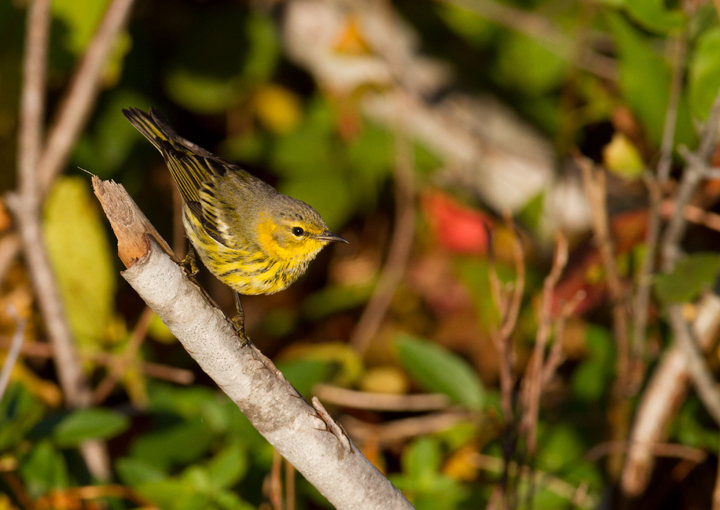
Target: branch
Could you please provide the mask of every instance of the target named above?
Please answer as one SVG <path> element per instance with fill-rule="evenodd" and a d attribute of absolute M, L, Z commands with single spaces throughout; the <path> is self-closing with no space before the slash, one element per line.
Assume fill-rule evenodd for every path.
<path fill-rule="evenodd" d="M 655 178 L 648 176 L 646 180 L 649 193 L 650 208 L 644 252 L 637 284 L 633 312 L 634 319 L 632 345 L 636 359 L 641 360 L 644 355 L 646 332 L 650 302 L 652 275 L 655 269 L 655 262 L 660 230 L 660 224 L 662 193 L 662 187 L 668 180 L 670 174 L 679 103 L 683 77 L 685 57 L 687 46 L 687 35 L 685 30 L 674 38 L 675 46 L 674 50 L 671 89 L 664 124 L 660 155 Z"/>
<path fill-rule="evenodd" d="M 60 105 L 48 138 L 47 144 L 40 160 L 37 173 L 40 196 L 45 196 L 53 180 L 66 164 L 71 151 L 87 121 L 99 93 L 103 68 L 106 64 L 107 57 L 120 30 L 124 27 L 134 0 L 113 0 L 107 9 L 103 18 L 87 48 L 74 74 L 70 87 Z"/>
<path fill-rule="evenodd" d="M 149 222 L 120 185 L 93 177 L 93 187 L 119 240 L 120 259 L 130 263 L 122 275 L 169 328 L 199 365 L 237 405 L 261 434 L 338 509 L 351 509 L 413 508 L 394 486 L 363 456 L 330 417 L 308 404 L 273 365 L 250 341 L 243 347 L 229 319 L 205 297 L 201 289 L 187 278 L 183 269 L 166 254 L 146 232 Z M 145 252 L 126 253 L 124 247 L 134 248 L 145 246 Z"/>
<path fill-rule="evenodd" d="M 9 305 L 8 311 L 13 318 L 16 324 L 15 332 L 13 335 L 11 346 L 5 358 L 0 375 L 0 399 L 1 401 L 7 387 L 14 367 L 20 353 L 23 342 L 25 336 L 25 332 L 28 321 L 27 319 L 20 319 L 17 315 L 13 307 Z"/>
<path fill-rule="evenodd" d="M 414 235 L 416 214 L 413 177 L 413 165 L 412 144 L 406 133 L 403 114 L 398 114 L 402 116 L 397 123 L 396 138 L 395 191 L 395 227 L 387 260 L 375 289 L 355 328 L 349 343 L 362 355 L 376 335 L 402 277 L 411 252 Z M 400 92 L 399 106 L 407 102 L 404 92 Z"/>
<path fill-rule="evenodd" d="M 27 197 L 35 197 L 35 171 L 42 147 L 42 138 L 45 108 L 46 66 L 49 36 L 50 16 L 49 10 L 50 0 L 34 0 L 29 7 L 26 26 L 25 54 L 23 61 L 23 72 L 20 102 L 20 113 L 18 135 L 18 184 L 21 191 Z"/>
<path fill-rule="evenodd" d="M 544 280 L 542 296 L 540 317 L 534 351 L 523 378 L 522 392 L 523 402 L 523 413 L 521 429 L 527 436 L 527 451 L 533 457 L 535 453 L 540 401 L 543 384 L 544 350 L 551 333 L 551 312 L 553 293 L 567 263 L 568 257 L 568 241 L 562 234 L 558 234 L 557 238 L 555 255 L 550 273 Z"/>
<path fill-rule="evenodd" d="M 686 357 L 677 342 L 667 350 L 654 371 L 640 400 L 632 430 L 629 439 L 630 443 L 621 479 L 621 489 L 623 494 L 631 498 L 640 496 L 645 490 L 649 482 L 654 464 L 654 452 L 648 445 L 664 442 L 668 438 L 669 425 L 685 399 L 689 384 L 689 378 Z M 692 325 L 702 351 L 709 351 L 720 327 L 720 297 L 714 294 L 708 294 L 697 307 L 697 317 Z"/>
<path fill-rule="evenodd" d="M 618 352 L 617 371 L 617 389 L 622 392 L 627 391 L 631 384 L 628 332 L 629 321 L 627 307 L 625 290 L 621 281 L 616 261 L 614 248 L 610 232 L 606 202 L 606 177 L 603 170 L 596 170 L 591 161 L 577 154 L 575 160 L 582 173 L 583 183 L 592 213 L 595 238 L 606 272 L 606 279 L 612 302 L 613 330 Z"/>

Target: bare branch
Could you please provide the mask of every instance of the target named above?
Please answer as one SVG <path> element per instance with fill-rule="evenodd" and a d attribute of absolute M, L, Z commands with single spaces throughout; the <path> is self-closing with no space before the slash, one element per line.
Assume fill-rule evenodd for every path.
<path fill-rule="evenodd" d="M 192 383 L 195 378 L 192 371 L 173 367 L 156 363 L 144 361 L 138 365 L 140 371 L 145 375 L 153 378 L 165 380 L 178 384 L 187 385 Z M 26 357 L 45 358 L 53 358 L 53 349 L 51 344 L 43 342 L 35 342 L 33 343 L 24 343 L 21 347 L 21 354 Z M 88 361 L 99 365 L 111 367 L 120 361 L 120 357 L 106 352 L 97 352 L 87 353 L 80 350 L 78 354 L 82 361 Z M 0 336 L 0 349 L 9 349 L 12 343 L 9 337 Z"/>
<path fill-rule="evenodd" d="M 11 346 L 6 356 L 0 375 L 0 399 L 1 401 L 10 379 L 14 367 L 20 353 L 23 342 L 25 336 L 25 332 L 28 321 L 27 319 L 20 319 L 12 306 L 8 306 L 8 311 L 15 321 L 16 327 L 12 340 Z"/>
<path fill-rule="evenodd" d="M 597 245 L 601 255 L 606 272 L 606 279 L 612 302 L 613 330 L 618 352 L 617 371 L 617 387 L 620 392 L 628 391 L 628 386 L 631 382 L 628 335 L 629 331 L 629 322 L 626 299 L 626 293 L 620 278 L 615 257 L 614 247 L 610 233 L 606 200 L 606 180 L 604 171 L 594 169 L 592 162 L 577 154 L 575 160 L 582 173 L 584 185 L 593 216 L 593 228 Z"/>
<path fill-rule="evenodd" d="M 630 497 L 637 497 L 643 493 L 648 484 L 654 463 L 653 451 L 647 446 L 667 440 L 670 421 L 674 418 L 687 393 L 689 379 L 686 358 L 680 346 L 676 342 L 663 355 L 641 396 L 630 436 L 630 444 L 627 450 L 627 457 L 621 480 L 622 493 Z M 711 348 L 720 328 L 720 297 L 711 293 L 703 297 L 697 308 L 697 315 L 693 325 L 694 332 L 698 339 L 702 350 L 706 352 Z"/>
<path fill-rule="evenodd" d="M 124 27 L 134 0 L 112 0 L 95 34 L 89 44 L 73 76 L 72 82 L 58 110 L 37 170 L 39 196 L 45 196 L 53 180 L 65 165 L 72 149 L 88 119 L 99 93 L 103 68 L 107 62 L 107 58 L 118 34 Z"/>
<path fill-rule="evenodd" d="M 314 391 L 320 399 L 327 403 L 357 409 L 365 409 L 400 412 L 413 412 L 437 410 L 446 408 L 450 406 L 449 398 L 442 394 L 401 395 L 355 391 L 327 384 L 319 384 L 314 387 Z"/>
<path fill-rule="evenodd" d="M 330 422 L 304 400 L 275 367 L 245 336 L 243 345 L 230 320 L 207 299 L 199 287 L 186 277 L 184 270 L 145 233 L 147 220 L 121 186 L 93 177 L 93 185 L 117 237 L 140 237 L 144 242 L 120 239 L 119 248 L 145 246 L 148 250 L 138 258 L 127 253 L 120 253 L 121 260 L 131 260 L 130 267 L 121 274 L 162 320 L 200 366 L 237 405 L 259 432 L 338 509 L 413 508 L 402 495 L 357 449 L 344 433 L 328 433 Z M 133 212 L 124 211 L 125 206 L 133 208 Z M 128 224 L 127 218 L 138 220 Z"/>
<path fill-rule="evenodd" d="M 30 4 L 27 17 L 25 47 L 20 105 L 20 113 L 18 135 L 18 183 L 21 193 L 27 197 L 35 197 L 36 180 L 35 175 L 36 166 L 41 154 L 45 108 L 46 70 L 50 20 L 50 0 L 33 0 Z"/>
<path fill-rule="evenodd" d="M 567 263 L 568 257 L 568 242 L 564 235 L 558 233 L 554 260 L 552 268 L 549 274 L 545 279 L 543 287 L 539 325 L 533 353 L 523 378 L 523 408 L 522 429 L 527 437 L 527 452 L 532 456 L 535 452 L 540 399 L 542 392 L 544 353 L 545 347 L 550 337 L 551 329 L 551 319 L 550 314 L 552 303 L 553 292 Z"/>
<path fill-rule="evenodd" d="M 125 350 L 120 358 L 111 367 L 110 373 L 106 377 L 95 389 L 92 396 L 93 402 L 96 405 L 104 401 L 110 394 L 118 382 L 132 362 L 146 336 L 152 318 L 154 314 L 151 309 L 146 307 L 136 325 L 127 343 Z"/>
<path fill-rule="evenodd" d="M 413 167 L 412 143 L 407 136 L 402 115 L 399 111 L 399 118 L 396 136 L 395 192 L 396 213 L 395 218 L 395 227 L 387 260 L 372 296 L 356 326 L 349 343 L 361 354 L 365 352 L 372 340 L 376 335 L 402 277 L 411 252 L 414 235 L 416 214 Z M 399 91 L 400 96 L 405 97 L 406 93 Z M 406 102 L 401 99 L 398 104 Z"/>

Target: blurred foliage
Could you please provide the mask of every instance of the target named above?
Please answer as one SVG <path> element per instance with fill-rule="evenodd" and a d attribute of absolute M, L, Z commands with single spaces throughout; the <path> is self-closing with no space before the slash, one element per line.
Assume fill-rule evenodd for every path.
<path fill-rule="evenodd" d="M 579 290 L 588 296 L 567 323 L 562 345 L 564 359 L 543 398 L 537 429 L 537 451 L 531 456 L 501 411 L 495 338 L 503 320 L 492 294 L 492 271 L 496 271 L 502 292 L 514 288 L 516 276 L 513 254 L 516 233 L 470 189 L 442 189 L 448 164 L 433 148 L 413 139 L 411 155 L 419 207 L 412 255 L 379 333 L 363 357 L 347 343 L 373 291 L 393 235 L 397 130 L 364 117 L 363 98 L 384 88 L 371 83 L 344 94 L 323 85 L 288 59 L 282 38 L 284 2 L 178 2 L 155 0 L 137 4 L 127 31 L 117 40 L 102 76 L 103 92 L 67 166 L 70 175 L 57 180 L 44 205 L 44 238 L 67 316 L 89 379 L 96 387 L 124 354 L 144 306 L 121 279 L 112 236 L 78 166 L 123 183 L 167 240 L 173 233 L 172 183 L 159 155 L 121 115 L 121 108 L 158 106 L 182 136 L 244 166 L 285 193 L 308 202 L 352 244 L 323 251 L 304 278 L 283 294 L 245 300 L 251 337 L 306 399 L 318 383 L 378 393 L 440 393 L 469 418 L 385 443 L 383 426 L 427 414 L 328 407 L 334 415 L 368 422 L 382 432 L 357 444 L 421 510 L 485 508 L 501 481 L 517 491 L 516 508 L 592 508 L 617 482 L 602 460 L 587 460 L 586 452 L 611 438 L 613 389 L 616 360 L 605 271 L 588 234 L 572 239 L 570 261 L 553 298 L 552 315 Z M 554 142 L 560 161 L 573 146 L 605 165 L 617 181 L 609 202 L 621 273 L 629 287 L 638 279 L 647 215 L 636 191 L 645 172 L 656 166 L 670 94 L 675 47 L 680 37 L 688 43 L 673 147 L 698 145 L 698 124 L 705 120 L 720 87 L 720 23 L 710 1 L 604 0 L 597 3 L 503 0 L 500 7 L 519 10 L 517 31 L 495 23 L 466 8 L 487 3 L 398 0 L 391 5 L 415 28 L 423 52 L 440 58 L 455 71 L 457 88 L 471 95 L 491 92 Z M 47 357 L 22 357 L 0 402 L 0 509 L 58 508 L 269 509 L 267 485 L 274 450 L 231 402 L 206 378 L 155 316 L 137 353 L 109 398 L 85 410 L 63 410 L 55 372 Z M 647 361 L 652 368 L 671 343 L 660 306 L 691 302 L 713 287 L 720 265 L 718 236 L 704 230 L 688 233 L 688 251 L 672 273 L 655 276 Z M 48 81 L 51 108 L 57 105 L 110 0 L 54 0 Z M 552 259 L 540 233 L 545 197 L 540 193 L 516 216 L 528 271 L 512 340 L 517 348 L 517 373 L 525 369 L 533 348 L 539 323 L 539 296 Z M 4 37 L 0 61 L 0 156 L 5 168 L 14 168 L 25 2 L 0 2 L 0 26 Z M 697 398 L 691 394 L 672 421 L 669 440 L 717 455 L 720 435 Z M 29 310 L 31 280 L 18 260 L 0 282 L 0 335 L 10 336 L 15 325 L 3 311 L 8 303 Z M 113 476 L 107 484 L 91 478 L 78 446 L 88 438 L 108 441 Z M 375 56 L 355 19 L 344 24 L 355 44 L 351 52 L 336 39 L 327 54 Z M 329 508 L 317 491 L 299 480 L 296 509 Z M 615 78 L 587 72 L 584 48 L 611 61 Z M 201 273 L 200 280 L 224 310 L 233 310 L 232 295 Z M 674 461 L 657 469 L 678 494 L 686 466 Z M 81 500 L 73 488 L 91 486 L 127 489 L 95 501 Z M 40 347 L 47 334 L 35 311 L 26 342 Z M 191 370 L 197 380 L 191 386 L 167 382 L 169 368 Z M 522 22 L 529 19 L 562 35 L 563 49 Z M 718 188 L 710 182 L 697 202 L 717 210 Z M 0 208 L 0 242 L 11 232 L 6 211 Z M 0 172 L 2 191 L 14 188 L 13 171 Z M 534 484 L 518 470 L 517 461 L 535 469 Z M 709 506 L 712 485 L 695 490 Z"/>

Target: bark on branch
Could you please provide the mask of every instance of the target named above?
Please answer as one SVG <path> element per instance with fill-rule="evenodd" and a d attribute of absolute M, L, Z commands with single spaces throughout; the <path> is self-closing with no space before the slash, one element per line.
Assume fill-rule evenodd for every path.
<path fill-rule="evenodd" d="M 338 509 L 409 509 L 413 508 L 398 490 L 360 453 L 341 427 L 335 424 L 319 403 L 312 405 L 305 401 L 269 360 L 250 342 L 243 348 L 231 324 L 223 313 L 208 300 L 202 290 L 186 276 L 182 268 L 168 255 L 169 249 L 121 185 L 93 177 L 93 187 L 118 238 L 120 258 L 128 268 L 122 275 L 163 321 L 201 367 L 238 406 L 260 433 Z"/>

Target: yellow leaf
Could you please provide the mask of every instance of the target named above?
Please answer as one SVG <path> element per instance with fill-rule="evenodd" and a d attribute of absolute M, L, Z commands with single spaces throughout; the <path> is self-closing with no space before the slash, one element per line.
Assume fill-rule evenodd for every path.
<path fill-rule="evenodd" d="M 626 179 L 631 180 L 638 179 L 642 174 L 644 168 L 644 164 L 640 155 L 637 149 L 630 140 L 621 133 L 616 132 L 613 137 L 610 143 L 603 148 L 603 157 L 604 163 L 608 170 Z"/>
<path fill-rule="evenodd" d="M 259 120 L 270 130 L 276 133 L 286 133 L 292 131 L 301 122 L 302 112 L 301 102 L 298 96 L 286 88 L 276 85 L 270 84 L 266 84 L 259 89 L 256 93 L 253 100 L 256 113 Z"/>
<path fill-rule="evenodd" d="M 387 366 L 383 367 L 377 367 L 369 370 L 364 374 L 359 387 L 364 391 L 377 393 L 396 394 L 402 394 L 407 393 L 409 385 L 408 379 L 404 372 L 393 366 Z"/>
<path fill-rule="evenodd" d="M 479 469 L 475 460 L 477 456 L 476 446 L 469 444 L 460 449 L 449 458 L 443 469 L 444 474 L 459 481 L 473 481 L 477 476 Z"/>
<path fill-rule="evenodd" d="M 44 236 L 50 260 L 58 282 L 63 303 L 73 333 L 80 348 L 92 352 L 97 351 L 100 344 L 115 341 L 110 335 L 116 324 L 114 317 L 115 272 L 109 242 L 99 216 L 97 204 L 89 191 L 89 183 L 83 177 L 66 177 L 59 180 L 52 189 L 45 206 Z"/>

